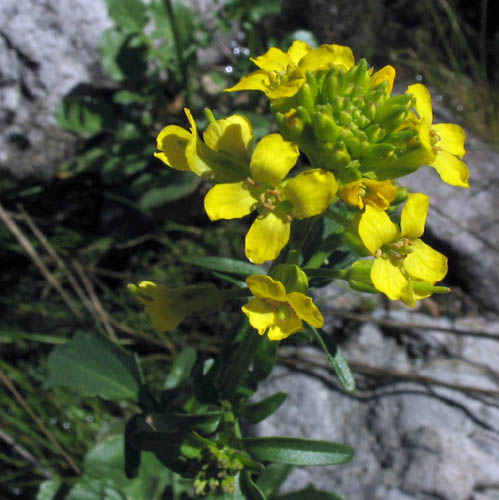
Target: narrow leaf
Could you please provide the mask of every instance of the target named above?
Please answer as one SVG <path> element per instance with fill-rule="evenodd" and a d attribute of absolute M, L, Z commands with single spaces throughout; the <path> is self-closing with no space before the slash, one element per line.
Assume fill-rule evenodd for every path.
<path fill-rule="evenodd" d="M 195 364 L 197 356 L 196 350 L 188 346 L 178 355 L 173 364 L 170 372 L 164 384 L 164 389 L 167 390 L 176 388 L 188 379 Z"/>
<path fill-rule="evenodd" d="M 272 414 L 283 404 L 287 397 L 287 392 L 279 392 L 256 403 L 250 404 L 243 404 L 238 414 L 243 418 L 254 424 L 266 419 L 266 418 Z"/>
<path fill-rule="evenodd" d="M 266 271 L 260 267 L 246 262 L 228 258 L 220 257 L 188 256 L 181 258 L 183 263 L 199 266 L 210 270 L 243 276 L 247 276 L 257 274 L 266 274 Z"/>
<path fill-rule="evenodd" d="M 318 330 L 308 324 L 307 326 L 308 331 L 312 333 L 319 344 L 326 354 L 335 372 L 338 377 L 343 388 L 346 392 L 351 394 L 355 392 L 355 381 L 348 364 L 345 358 L 344 358 L 340 349 L 328 335 L 321 329 Z"/>
<path fill-rule="evenodd" d="M 80 332 L 66 344 L 58 346 L 51 352 L 47 361 L 48 375 L 43 388 L 50 388 L 58 386 L 66 386 L 86 396 L 99 396 L 107 400 L 138 399 L 140 384 L 140 375 L 134 358 L 130 356 L 118 346 L 103 336 L 97 336 Z"/>
<path fill-rule="evenodd" d="M 171 431 L 177 428 L 194 429 L 204 434 L 210 434 L 215 432 L 221 420 L 223 415 L 222 411 L 211 411 L 206 413 L 192 414 L 168 413 L 152 413 L 150 416 L 154 425 L 154 428 L 159 431 Z"/>
<path fill-rule="evenodd" d="M 261 474 L 257 481 L 257 485 L 265 496 L 269 497 L 278 490 L 293 468 L 292 465 L 280 463 L 272 463 L 266 467 L 265 471 Z"/>
<path fill-rule="evenodd" d="M 353 458 L 354 452 L 352 448 L 346 445 L 327 441 L 311 440 L 302 438 L 286 437 L 265 437 L 261 438 L 244 438 L 243 443 L 247 451 L 258 460 L 283 463 L 300 466 L 319 466 L 343 464 L 349 461 Z"/>
<path fill-rule="evenodd" d="M 241 473 L 239 478 L 241 490 L 246 500 L 266 500 L 265 496 L 261 490 L 255 483 L 252 479 L 250 474 L 245 468 Z"/>

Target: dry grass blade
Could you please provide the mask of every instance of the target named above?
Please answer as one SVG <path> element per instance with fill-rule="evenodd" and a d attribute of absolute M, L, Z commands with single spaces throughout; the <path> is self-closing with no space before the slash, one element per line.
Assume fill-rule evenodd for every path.
<path fill-rule="evenodd" d="M 64 290 L 62 286 L 55 276 L 46 267 L 38 253 L 9 214 L 0 203 L 0 217 L 4 223 L 28 254 L 48 282 L 54 287 L 68 307 L 79 320 L 83 320 L 83 316 L 80 310 L 75 303 L 68 292 Z"/>
<path fill-rule="evenodd" d="M 38 418 L 31 408 L 6 375 L 0 369 L 0 379 L 7 388 L 13 395 L 18 402 L 25 410 L 45 435 L 76 474 L 80 475 L 81 471 L 73 459 L 62 447 L 42 421 Z"/>

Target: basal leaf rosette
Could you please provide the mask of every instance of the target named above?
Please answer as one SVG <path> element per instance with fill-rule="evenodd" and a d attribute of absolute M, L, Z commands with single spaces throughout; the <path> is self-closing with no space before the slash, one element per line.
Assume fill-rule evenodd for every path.
<path fill-rule="evenodd" d="M 324 322 L 323 316 L 311 298 L 303 293 L 295 291 L 288 293 L 282 283 L 264 275 L 249 276 L 246 281 L 250 290 L 255 297 L 242 307 L 242 311 L 246 314 L 252 327 L 256 329 L 261 336 L 267 333 L 269 339 L 274 341 L 281 340 L 303 329 L 303 320 L 315 327 L 319 328 L 323 326 Z"/>
<path fill-rule="evenodd" d="M 370 277 L 375 288 L 386 295 L 392 300 L 401 300 L 407 305 L 413 307 L 417 301 L 431 295 L 431 286 L 443 279 L 447 273 L 447 258 L 423 242 L 419 237 L 423 234 L 429 205 L 429 197 L 422 193 L 410 194 L 401 214 L 401 224 L 400 228 L 392 222 L 386 212 L 382 212 L 367 204 L 358 224 L 359 235 L 363 243 L 375 259 L 370 272 Z M 430 286 L 419 286 L 420 282 Z"/>
<path fill-rule="evenodd" d="M 157 139 L 157 146 L 158 152 L 153 154 L 169 167 L 179 170 L 190 171 L 196 174 L 217 182 L 224 182 L 244 179 L 248 174 L 248 166 L 253 144 L 253 131 L 250 121 L 242 115 L 232 115 L 227 118 L 213 121 L 209 124 L 203 135 L 203 141 L 199 136 L 196 123 L 189 109 L 185 108 L 185 113 L 190 124 L 190 131 L 176 125 L 168 125 L 159 132 Z"/>
<path fill-rule="evenodd" d="M 249 167 L 249 176 L 240 182 L 216 184 L 207 194 L 204 203 L 206 212 L 211 220 L 230 219 L 244 217 L 255 210 L 258 214 L 245 238 L 245 250 L 247 258 L 252 262 L 259 264 L 275 259 L 288 242 L 290 235 L 291 222 L 293 218 L 303 219 L 323 213 L 331 202 L 337 190 L 336 181 L 332 173 L 317 169 L 307 170 L 288 180 L 287 175 L 298 159 L 299 151 L 296 145 L 283 139 L 280 134 L 270 134 L 259 141 L 252 154 Z"/>
<path fill-rule="evenodd" d="M 315 49 L 303 41 L 294 41 L 289 50 L 285 52 L 278 48 L 272 47 L 263 55 L 251 60 L 260 69 L 250 74 L 242 77 L 239 83 L 225 91 L 229 92 L 245 90 L 259 90 L 264 92 L 268 98 L 272 100 L 280 98 L 291 97 L 296 94 L 305 81 L 307 71 L 311 72 L 325 70 L 334 66 L 338 66 L 348 70 L 354 63 L 353 53 L 349 47 L 332 44 L 325 44 Z"/>

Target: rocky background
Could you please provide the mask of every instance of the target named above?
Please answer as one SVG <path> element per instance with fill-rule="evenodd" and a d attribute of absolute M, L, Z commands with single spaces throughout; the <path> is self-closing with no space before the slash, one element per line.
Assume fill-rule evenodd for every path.
<path fill-rule="evenodd" d="M 341 492 L 352 500 L 401 500 L 424 499 L 465 500 L 499 500 L 499 318 L 499 153 L 469 132 L 466 159 L 471 171 L 470 190 L 453 188 L 442 183 L 434 171 L 424 168 L 407 180 L 412 189 L 427 192 L 432 199 L 426 238 L 449 256 L 451 296 L 427 301 L 415 312 L 368 296 L 354 295 L 339 287 L 330 287 L 317 293 L 321 309 L 326 312 L 328 329 L 335 335 L 357 376 L 358 390 L 354 396 L 347 396 L 339 390 L 323 356 L 315 349 L 282 347 L 282 363 L 262 391 L 262 395 L 288 389 L 289 399 L 279 412 L 254 431 L 263 435 L 277 434 L 329 439 L 350 444 L 358 451 L 354 461 L 342 467 L 294 470 L 285 488 L 305 487 L 311 481 L 323 489 Z M 107 84 L 98 62 L 99 36 L 110 25 L 104 0 L 4 0 L 0 8 L 0 168 L 18 177 L 45 177 L 53 175 L 59 163 L 74 151 L 75 138 L 57 127 L 54 114 L 59 102 L 76 84 Z M 384 2 L 327 2 L 313 0 L 306 12 L 320 40 L 353 45 L 356 53 L 368 56 L 370 43 L 384 25 Z M 286 13 L 291 20 L 299 14 L 295 4 L 288 1 Z M 451 113 L 442 107 L 437 121 L 453 121 Z M 335 23 L 338 13 L 347 11 L 343 23 Z M 197 8 L 208 10 L 202 2 Z"/>

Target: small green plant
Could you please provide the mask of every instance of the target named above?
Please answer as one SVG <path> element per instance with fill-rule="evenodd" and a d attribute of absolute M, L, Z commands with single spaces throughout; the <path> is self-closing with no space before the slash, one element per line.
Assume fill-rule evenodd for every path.
<path fill-rule="evenodd" d="M 206 109 L 207 126 L 202 140 L 190 109 L 184 108 L 190 129 L 168 124 L 158 135 L 156 157 L 173 170 L 193 174 L 212 184 L 204 198 L 204 210 L 211 221 L 254 216 L 243 243 L 247 261 L 218 256 L 186 256 L 180 260 L 210 272 L 214 278 L 172 287 L 148 280 L 129 285 L 159 334 L 173 331 L 192 316 L 220 314 L 226 304 L 242 303 L 237 328 L 225 323 L 222 343 L 215 356 L 201 356 L 190 346 L 179 352 L 160 386 L 149 383 L 140 358 L 106 337 L 79 332 L 70 341 L 55 348 L 48 357 L 46 388 L 65 386 L 85 396 L 96 396 L 109 401 L 126 401 L 134 410 L 124 426 L 124 438 L 101 444 L 87 455 L 85 473 L 66 495 L 55 483 L 44 483 L 38 499 L 77 498 L 81 490 L 97 500 L 103 489 L 123 498 L 203 497 L 213 500 L 278 500 L 277 488 L 292 466 L 342 465 L 352 459 L 355 451 L 347 444 L 289 436 L 247 437 L 243 425 L 263 421 L 284 405 L 287 395 L 282 391 L 255 402 L 258 386 L 271 374 L 277 360 L 279 342 L 296 339 L 316 342 L 324 351 L 345 392 L 355 392 L 355 381 L 338 345 L 323 328 L 325 320 L 310 291 L 339 279 L 347 282 L 353 290 L 382 294 L 411 306 L 431 295 L 450 291 L 439 283 L 447 273 L 447 258 L 422 241 L 430 197 L 421 193 L 409 193 L 398 179 L 429 164 L 446 184 L 468 188 L 468 166 L 463 162 L 465 133 L 457 124 L 434 124 L 431 95 L 422 84 L 410 85 L 404 95 L 392 96 L 395 69 L 389 65 L 375 72 L 363 58 L 356 63 L 350 47 L 324 44 L 315 49 L 303 41 L 295 41 L 286 53 L 274 47 L 252 61 L 259 67 L 226 91 L 259 90 L 267 96 L 278 132 L 265 135 L 255 144 L 251 120 L 238 114 L 217 120 L 212 110 Z M 291 494 L 293 499 L 342 498 L 336 494 L 308 489 Z M 124 458 L 117 451 L 123 442 Z"/>

